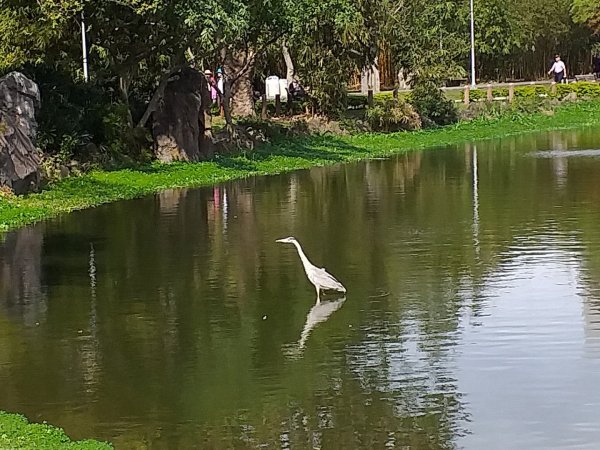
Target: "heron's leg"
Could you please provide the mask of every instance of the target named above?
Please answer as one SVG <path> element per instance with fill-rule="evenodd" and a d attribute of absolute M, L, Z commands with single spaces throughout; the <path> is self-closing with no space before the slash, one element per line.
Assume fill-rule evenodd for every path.
<path fill-rule="evenodd" d="M 317 295 L 317 303 L 320 303 L 320 288 L 317 286 L 315 286 Z"/>

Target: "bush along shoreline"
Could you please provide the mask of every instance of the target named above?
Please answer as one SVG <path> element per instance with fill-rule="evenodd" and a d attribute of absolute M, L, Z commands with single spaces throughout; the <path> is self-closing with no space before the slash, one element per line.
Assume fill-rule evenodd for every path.
<path fill-rule="evenodd" d="M 30 423 L 24 416 L 0 411 L 0 449 L 12 449 L 27 450 L 31 449 L 42 450 L 53 450 L 57 449 L 76 450 L 110 450 L 114 448 L 108 443 L 92 440 L 72 441 L 61 429 L 45 423 Z"/>
<path fill-rule="evenodd" d="M 78 177 L 70 177 L 51 183 L 44 191 L 21 197 L 0 190 L 0 231 L 7 231 L 66 213 L 118 200 L 136 198 L 172 188 L 199 187 L 250 176 L 276 174 L 294 170 L 377 157 L 382 157 L 413 150 L 456 144 L 467 141 L 496 138 L 513 134 L 600 125 L 600 101 L 550 105 L 536 103 L 532 105 L 524 104 L 508 108 L 495 105 L 481 105 L 474 120 L 464 120 L 454 125 L 415 131 L 403 131 L 389 134 L 377 133 L 299 135 L 289 132 L 279 132 L 267 142 L 259 145 L 250 153 L 238 155 L 218 155 L 210 161 L 197 163 L 147 164 L 139 167 L 112 171 L 94 171 Z"/>

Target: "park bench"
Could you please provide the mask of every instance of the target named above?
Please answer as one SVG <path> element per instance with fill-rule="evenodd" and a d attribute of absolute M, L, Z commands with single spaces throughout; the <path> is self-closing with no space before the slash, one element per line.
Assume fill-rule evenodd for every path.
<path fill-rule="evenodd" d="M 581 75 L 575 75 L 575 81 L 577 82 L 581 81 L 592 82 L 596 80 L 596 78 L 594 74 L 583 74 Z"/>
<path fill-rule="evenodd" d="M 461 86 L 467 83 L 469 81 L 465 78 L 453 78 L 445 80 L 445 86 L 448 87 L 456 87 Z"/>

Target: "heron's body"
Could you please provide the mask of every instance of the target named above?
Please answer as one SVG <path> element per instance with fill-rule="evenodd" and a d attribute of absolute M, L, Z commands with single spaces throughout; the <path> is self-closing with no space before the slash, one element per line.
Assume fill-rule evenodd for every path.
<path fill-rule="evenodd" d="M 315 287 L 317 294 L 317 300 L 320 301 L 320 291 L 336 291 L 345 293 L 346 291 L 345 287 L 323 268 L 317 267 L 311 263 L 303 251 L 298 241 L 292 237 L 287 238 L 277 240 L 277 242 L 284 243 L 291 243 L 296 247 L 304 268 L 306 274 L 309 280 Z"/>

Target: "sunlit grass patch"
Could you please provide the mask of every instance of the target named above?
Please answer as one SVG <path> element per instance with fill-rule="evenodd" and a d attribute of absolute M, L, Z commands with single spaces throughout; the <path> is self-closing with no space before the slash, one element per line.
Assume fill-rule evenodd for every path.
<path fill-rule="evenodd" d="M 62 429 L 43 423 L 31 423 L 23 416 L 0 411 L 0 449 L 12 449 L 27 450 L 31 449 L 42 450 L 54 450 L 58 449 L 75 450 L 108 450 L 113 448 L 110 444 L 92 440 L 73 441 L 66 435 Z"/>

